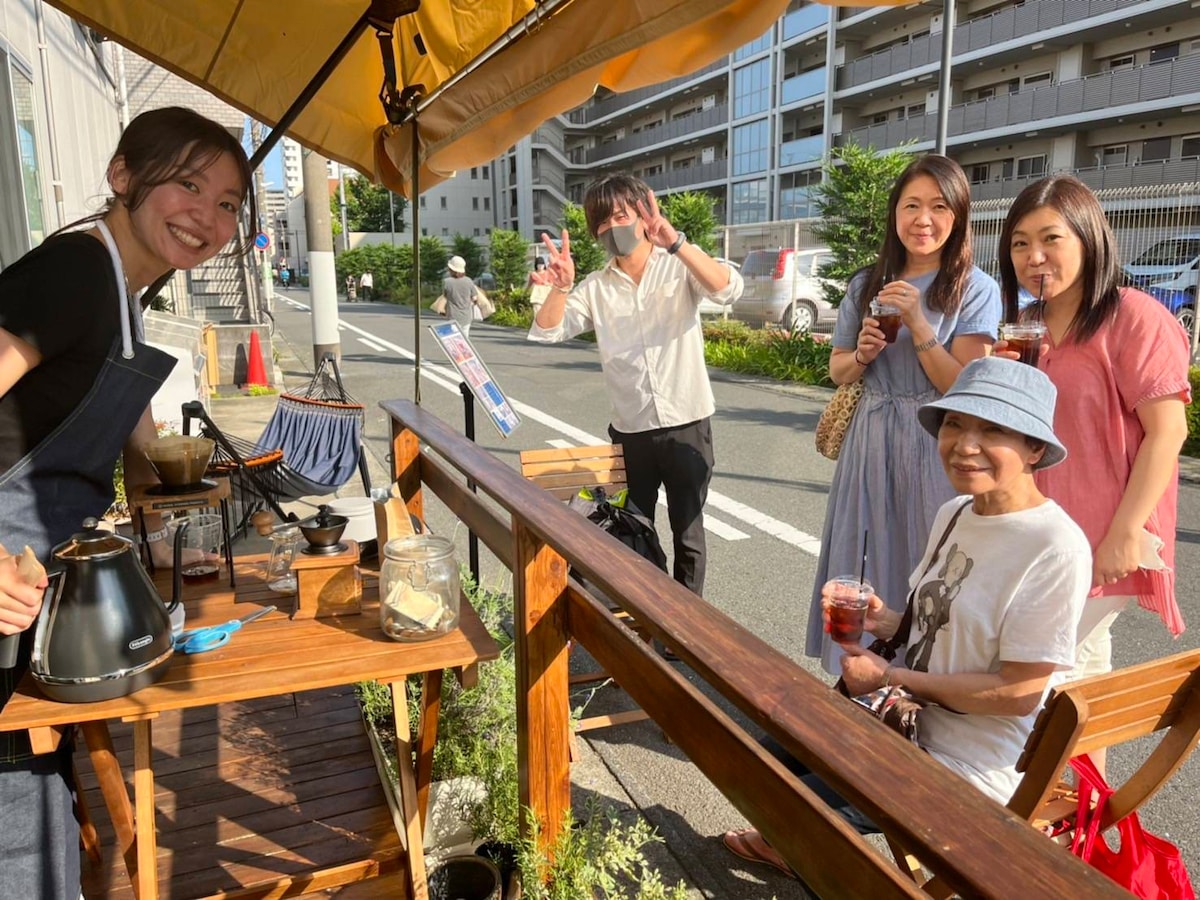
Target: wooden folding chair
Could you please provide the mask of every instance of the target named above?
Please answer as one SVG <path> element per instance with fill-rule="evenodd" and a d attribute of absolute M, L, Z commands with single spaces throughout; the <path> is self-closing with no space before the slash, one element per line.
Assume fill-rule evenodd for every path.
<path fill-rule="evenodd" d="M 623 449 L 622 445 L 607 444 L 589 446 L 521 451 L 520 458 L 522 476 L 564 502 L 569 500 L 585 488 L 603 487 L 610 496 L 627 486 Z M 623 712 L 579 719 L 576 729 L 577 733 L 603 727 L 644 720 L 649 716 L 639 708 Z M 571 685 L 591 683 L 611 677 L 605 670 L 573 674 L 569 680 Z M 619 609 L 614 609 L 614 614 L 621 618 L 629 619 L 628 614 Z M 636 627 L 630 619 L 629 623 L 645 640 L 650 637 Z"/>
<path fill-rule="evenodd" d="M 1023 776 L 1007 807 L 1039 828 L 1058 823 L 1076 814 L 1078 797 L 1072 785 L 1063 778 L 1071 758 L 1163 732 L 1158 743 L 1129 778 L 1115 788 L 1100 823 L 1105 830 L 1142 806 L 1174 775 L 1200 741 L 1200 650 L 1194 650 L 1066 684 L 1054 690 L 1038 717 L 1016 768 Z M 902 869 L 921 883 L 920 866 L 889 838 L 888 842 Z M 923 883 L 922 889 L 932 897 L 949 897 L 953 892 L 936 878 Z M 963 790 L 975 789 L 964 783 Z"/>

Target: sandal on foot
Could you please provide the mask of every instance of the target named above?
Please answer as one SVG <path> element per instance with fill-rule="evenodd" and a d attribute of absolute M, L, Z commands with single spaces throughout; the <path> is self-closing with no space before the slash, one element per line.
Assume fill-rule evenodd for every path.
<path fill-rule="evenodd" d="M 770 846 L 756 829 L 748 828 L 726 832 L 722 839 L 724 846 L 735 855 L 747 861 L 768 864 L 790 877 L 798 877 L 791 868 Z"/>

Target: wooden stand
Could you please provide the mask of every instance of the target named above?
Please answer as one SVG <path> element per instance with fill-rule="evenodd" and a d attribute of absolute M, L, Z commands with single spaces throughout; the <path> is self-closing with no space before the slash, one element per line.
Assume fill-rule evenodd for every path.
<path fill-rule="evenodd" d="M 361 610 L 362 580 L 359 566 L 360 552 L 359 543 L 351 539 L 343 539 L 348 550 L 335 555 L 323 556 L 303 553 L 299 547 L 291 567 L 297 578 L 297 602 L 292 618 L 305 619 L 342 615 L 359 614 Z"/>
<path fill-rule="evenodd" d="M 229 477 L 215 477 L 213 486 L 201 491 L 185 494 L 167 494 L 154 492 L 155 485 L 135 485 L 128 488 L 127 493 L 135 533 L 141 536 L 143 550 L 147 566 L 152 575 L 155 571 L 146 536 L 145 514 L 150 513 L 185 513 L 190 510 L 219 509 L 222 525 L 223 554 L 229 574 L 231 587 L 235 587 L 235 579 L 230 525 L 229 502 L 231 493 Z"/>

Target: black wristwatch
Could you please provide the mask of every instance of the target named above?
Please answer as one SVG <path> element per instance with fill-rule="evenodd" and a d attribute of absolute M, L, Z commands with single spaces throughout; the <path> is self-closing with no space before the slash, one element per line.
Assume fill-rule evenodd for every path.
<path fill-rule="evenodd" d="M 680 230 L 677 234 L 677 238 L 673 244 L 667 249 L 667 252 L 672 255 L 677 253 L 687 241 L 687 237 L 685 233 Z"/>

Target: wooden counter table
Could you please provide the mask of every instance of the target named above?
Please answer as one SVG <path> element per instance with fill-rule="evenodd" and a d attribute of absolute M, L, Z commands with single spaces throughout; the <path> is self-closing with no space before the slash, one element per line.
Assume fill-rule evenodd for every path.
<path fill-rule="evenodd" d="M 28 730 L 36 750 L 44 753 L 56 746 L 65 726 L 80 725 L 136 896 L 145 900 L 158 897 L 154 783 L 151 723 L 160 713 L 302 692 L 374 679 L 391 686 L 399 762 L 400 802 L 407 856 L 407 884 L 414 899 L 427 897 L 422 840 L 443 670 L 454 669 L 471 677 L 476 663 L 496 658 L 498 647 L 464 598 L 458 630 L 423 643 L 398 643 L 386 637 L 379 628 L 377 580 L 365 571 L 362 614 L 305 620 L 287 618 L 293 598 L 267 591 L 261 577 L 265 556 L 238 557 L 236 593 L 222 582 L 184 588 L 188 628 L 221 624 L 273 603 L 281 608 L 235 632 L 227 645 L 201 654 L 175 654 L 166 675 L 157 683 L 126 697 L 94 703 L 68 704 L 45 699 L 27 674 L 0 715 L 0 731 Z M 112 720 L 132 722 L 134 745 L 134 803 L 132 807 L 106 723 Z M 404 680 L 415 673 L 425 675 L 418 764 L 414 769 Z M 257 896 L 284 896 L 298 891 L 267 892 L 264 885 L 253 885 Z M 161 592 L 169 595 L 168 571 L 155 578 Z"/>

